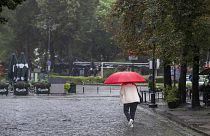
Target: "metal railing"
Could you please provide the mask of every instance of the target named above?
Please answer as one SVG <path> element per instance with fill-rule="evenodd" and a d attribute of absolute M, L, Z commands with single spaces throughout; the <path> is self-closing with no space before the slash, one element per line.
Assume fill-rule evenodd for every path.
<path fill-rule="evenodd" d="M 119 96 L 120 90 L 120 85 L 112 85 L 96 84 L 85 84 L 81 85 L 77 85 L 76 93 L 79 94 L 90 95 L 90 94 L 99 95 L 103 95 L 107 96 L 105 95 L 114 96 Z M 151 93 L 146 85 L 138 85 L 137 87 L 140 94 L 143 100 L 143 102 L 150 102 L 151 100 Z M 163 99 L 164 97 L 164 95 L 162 91 L 157 91 L 156 93 L 156 97 L 157 101 L 159 99 Z"/>

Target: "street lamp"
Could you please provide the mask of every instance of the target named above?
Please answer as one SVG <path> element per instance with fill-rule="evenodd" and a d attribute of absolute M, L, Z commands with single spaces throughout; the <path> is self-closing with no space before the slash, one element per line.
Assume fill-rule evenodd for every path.
<path fill-rule="evenodd" d="M 56 24 L 52 24 L 52 20 L 51 17 L 49 17 L 46 24 L 42 27 L 46 30 L 47 30 L 48 34 L 48 46 L 47 50 L 48 48 L 47 55 L 48 53 L 47 62 L 47 68 L 48 72 L 50 72 L 51 62 L 51 43 L 50 45 L 51 41 L 51 31 L 55 30 L 57 26 Z"/>
<path fill-rule="evenodd" d="M 153 52 L 152 55 L 152 87 L 151 92 L 152 90 L 151 95 L 151 104 L 149 104 L 149 107 L 152 108 L 156 108 L 157 106 L 157 105 L 155 101 L 155 94 L 156 90 L 155 83 L 155 66 L 156 68 L 155 63 L 155 44 L 153 39 L 152 44 L 153 45 L 152 52 Z"/>

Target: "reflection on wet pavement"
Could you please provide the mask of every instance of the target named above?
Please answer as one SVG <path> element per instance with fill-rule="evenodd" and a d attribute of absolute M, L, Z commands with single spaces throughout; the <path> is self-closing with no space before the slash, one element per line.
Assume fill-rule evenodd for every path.
<path fill-rule="evenodd" d="M 127 126 L 127 123 L 122 110 L 122 105 L 120 102 L 119 97 L 93 97 L 95 96 L 90 97 L 73 95 L 74 96 L 34 96 L 16 97 L 12 96 L 0 98 L 0 135 L 3 136 L 72 136 L 193 136 L 193 135 L 197 136 L 200 135 L 191 130 L 184 128 L 177 124 L 150 111 L 139 106 L 137 110 L 135 124 L 134 128 L 132 129 Z"/>

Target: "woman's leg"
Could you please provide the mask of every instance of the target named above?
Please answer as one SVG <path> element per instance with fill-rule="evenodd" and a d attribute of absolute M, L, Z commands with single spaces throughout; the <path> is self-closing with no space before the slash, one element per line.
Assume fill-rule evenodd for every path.
<path fill-rule="evenodd" d="M 123 107 L 124 113 L 128 121 L 131 119 L 131 116 L 129 112 L 130 106 L 129 102 L 128 104 L 124 104 L 124 109 Z"/>
<path fill-rule="evenodd" d="M 136 102 L 132 103 L 131 104 L 130 109 L 130 113 L 131 119 L 133 119 L 134 121 L 135 114 L 137 107 L 138 103 Z"/>

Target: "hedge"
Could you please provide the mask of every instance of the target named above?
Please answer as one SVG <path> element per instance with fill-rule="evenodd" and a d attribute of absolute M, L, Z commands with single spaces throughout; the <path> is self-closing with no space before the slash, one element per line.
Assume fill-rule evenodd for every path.
<path fill-rule="evenodd" d="M 96 77 L 90 76 L 91 77 L 76 76 L 62 76 L 52 75 L 49 77 L 61 78 L 65 79 L 67 81 L 77 84 L 81 84 L 85 83 L 86 84 L 90 84 L 103 83 L 105 79 L 100 77 Z"/>
<path fill-rule="evenodd" d="M 67 81 L 72 82 L 76 84 L 84 84 L 82 83 L 88 84 L 92 84 L 103 83 L 106 78 L 102 78 L 98 76 L 97 77 L 89 76 L 91 77 L 77 76 L 62 76 L 54 75 L 50 75 L 50 77 L 61 78 L 66 80 Z M 161 76 L 157 76 L 156 79 L 156 83 L 163 83 L 163 77 Z M 146 84 L 148 81 L 148 76 L 144 76 L 146 80 Z"/>

